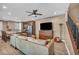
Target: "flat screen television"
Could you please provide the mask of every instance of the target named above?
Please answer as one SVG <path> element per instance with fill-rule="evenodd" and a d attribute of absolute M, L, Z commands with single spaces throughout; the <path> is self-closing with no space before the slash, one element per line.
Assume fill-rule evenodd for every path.
<path fill-rule="evenodd" d="M 52 22 L 48 22 L 44 23 L 41 23 L 40 26 L 40 30 L 52 30 Z"/>

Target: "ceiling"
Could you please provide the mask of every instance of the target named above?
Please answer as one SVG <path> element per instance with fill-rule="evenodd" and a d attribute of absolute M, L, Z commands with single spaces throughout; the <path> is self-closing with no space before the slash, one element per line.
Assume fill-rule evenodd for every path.
<path fill-rule="evenodd" d="M 19 21 L 26 21 L 31 20 L 40 19 L 53 16 L 60 15 L 64 14 L 65 13 L 67 9 L 69 4 L 67 3 L 0 3 L 0 20 L 6 20 Z M 33 9 L 37 9 L 38 11 L 38 13 L 42 13 L 44 15 L 35 17 L 33 16 L 28 16 L 26 15 L 30 15 L 24 11 L 28 11 L 32 12 Z M 3 6 L 4 6 L 4 7 L 3 8 Z"/>

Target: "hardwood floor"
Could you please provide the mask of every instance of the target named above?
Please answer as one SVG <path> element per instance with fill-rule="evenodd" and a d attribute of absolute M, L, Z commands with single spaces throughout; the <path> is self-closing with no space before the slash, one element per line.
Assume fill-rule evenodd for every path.
<path fill-rule="evenodd" d="M 12 47 L 11 47 L 9 43 L 5 43 L 4 41 L 0 39 L 0 55 L 22 55 L 22 53 L 18 50 Z"/>

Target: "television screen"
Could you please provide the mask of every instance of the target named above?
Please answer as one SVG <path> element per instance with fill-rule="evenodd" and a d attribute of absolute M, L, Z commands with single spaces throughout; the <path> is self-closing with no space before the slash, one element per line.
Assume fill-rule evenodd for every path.
<path fill-rule="evenodd" d="M 50 22 L 46 23 L 41 23 L 40 26 L 40 30 L 52 30 L 52 23 Z"/>

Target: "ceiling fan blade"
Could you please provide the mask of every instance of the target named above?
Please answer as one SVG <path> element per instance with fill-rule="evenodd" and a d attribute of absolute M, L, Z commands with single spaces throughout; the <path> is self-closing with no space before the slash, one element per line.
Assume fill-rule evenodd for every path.
<path fill-rule="evenodd" d="M 33 12 L 25 11 L 28 13 L 32 13 Z"/>
<path fill-rule="evenodd" d="M 35 14 L 37 15 L 41 15 L 43 14 L 37 13 Z"/>
<path fill-rule="evenodd" d="M 30 16 L 34 14 L 32 14 L 27 15 Z"/>

